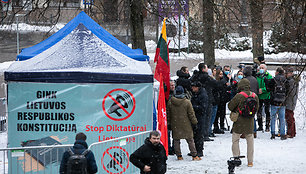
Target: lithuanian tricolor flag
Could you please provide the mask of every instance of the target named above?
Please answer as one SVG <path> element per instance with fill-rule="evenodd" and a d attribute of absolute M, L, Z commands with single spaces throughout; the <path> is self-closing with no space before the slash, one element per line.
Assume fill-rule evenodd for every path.
<path fill-rule="evenodd" d="M 161 33 L 160 37 L 158 41 L 154 62 L 154 63 L 157 62 L 157 64 L 155 70 L 154 78 L 158 81 L 160 81 L 160 76 L 163 76 L 163 81 L 165 84 L 167 88 L 166 93 L 165 91 L 165 96 L 168 100 L 169 96 L 170 90 L 170 66 L 169 55 L 169 51 L 167 43 L 166 27 L 165 20 L 167 19 L 164 19 Z"/>

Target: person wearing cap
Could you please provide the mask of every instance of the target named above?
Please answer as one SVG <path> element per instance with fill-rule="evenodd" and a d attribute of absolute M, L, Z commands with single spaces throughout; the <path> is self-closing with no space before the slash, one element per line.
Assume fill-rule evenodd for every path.
<path fill-rule="evenodd" d="M 168 128 L 172 130 L 172 134 L 175 153 L 177 155 L 177 159 L 179 160 L 183 160 L 183 159 L 180 147 L 180 139 L 186 139 L 187 142 L 190 150 L 191 151 L 192 159 L 196 161 L 201 160 L 201 158 L 197 156 L 197 152 L 195 146 L 193 132 L 193 128 L 196 129 L 198 121 L 196 117 L 191 103 L 190 100 L 186 99 L 184 92 L 184 88 L 181 86 L 177 86 L 175 91 L 175 95 L 168 101 L 167 106 L 167 118 Z"/>
<path fill-rule="evenodd" d="M 286 83 L 286 89 L 287 87 L 288 91 L 286 91 L 286 96 L 285 105 L 286 107 L 285 112 L 285 116 L 287 124 L 287 136 L 288 138 L 292 138 L 296 136 L 296 131 L 294 114 L 294 110 L 296 106 L 298 97 L 299 83 L 300 79 L 299 77 L 295 77 L 293 72 L 294 72 L 293 68 L 288 68 L 285 75 L 287 80 Z"/>
<path fill-rule="evenodd" d="M 208 141 L 212 140 L 208 137 L 204 137 L 204 132 L 209 130 L 209 121 L 211 121 L 207 119 L 207 112 L 208 98 L 207 93 L 205 89 L 201 87 L 201 83 L 199 82 L 195 82 L 191 83 L 192 92 L 192 96 L 191 101 L 196 117 L 198 121 L 196 130 L 194 130 L 194 139 L 198 157 L 203 157 L 204 141 Z M 207 134 L 208 136 L 208 131 Z"/>

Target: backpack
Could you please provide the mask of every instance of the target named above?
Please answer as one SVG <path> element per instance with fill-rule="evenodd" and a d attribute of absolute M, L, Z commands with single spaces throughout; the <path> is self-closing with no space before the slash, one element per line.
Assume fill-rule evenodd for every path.
<path fill-rule="evenodd" d="M 79 154 L 74 153 L 71 149 L 70 147 L 68 150 L 68 152 L 70 155 L 67 162 L 67 174 L 86 174 L 88 173 L 87 168 L 87 158 L 85 157 L 88 153 L 91 150 L 86 149 L 83 153 Z"/>
<path fill-rule="evenodd" d="M 275 83 L 275 85 L 273 95 L 273 101 L 277 103 L 283 103 L 285 101 L 286 97 L 286 89 L 285 82 L 287 81 L 283 81 L 280 79 L 278 80 L 274 79 Z"/>
<path fill-rule="evenodd" d="M 244 102 L 242 110 L 240 110 L 239 106 L 238 108 L 239 114 L 244 117 L 249 118 L 254 118 L 255 114 L 256 114 L 256 110 L 257 102 L 255 98 L 256 94 L 252 92 L 250 96 L 249 96 L 244 92 L 243 92 L 238 93 L 242 95 L 247 99 Z"/>

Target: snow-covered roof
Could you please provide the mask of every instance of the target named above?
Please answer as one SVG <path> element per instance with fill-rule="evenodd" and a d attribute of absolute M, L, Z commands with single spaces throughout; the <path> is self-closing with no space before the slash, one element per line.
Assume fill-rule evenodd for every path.
<path fill-rule="evenodd" d="M 86 13 L 82 11 L 73 19 L 68 23 L 61 29 L 45 40 L 33 46 L 28 48 L 22 49 L 21 53 L 17 56 L 17 60 L 26 60 L 31 58 L 39 54 L 48 49 L 65 37 L 71 33 L 75 28 L 79 26 L 79 24 L 83 24 L 86 28 L 92 32 L 99 38 L 112 47 L 123 54 L 133 59 L 141 61 L 147 61 L 149 60 L 149 56 L 145 55 L 143 55 L 143 51 L 140 49 L 132 49 L 113 36 L 87 15 Z"/>
<path fill-rule="evenodd" d="M 113 48 L 101 40 L 81 23 L 80 25 L 64 38 L 50 48 L 38 55 L 30 59 L 23 61 L 17 61 L 10 66 L 7 71 L 14 72 L 38 72 L 63 71 L 94 72 L 117 73 L 142 74 L 152 74 L 151 69 L 148 62 L 141 61 L 137 61 L 126 56 Z"/>

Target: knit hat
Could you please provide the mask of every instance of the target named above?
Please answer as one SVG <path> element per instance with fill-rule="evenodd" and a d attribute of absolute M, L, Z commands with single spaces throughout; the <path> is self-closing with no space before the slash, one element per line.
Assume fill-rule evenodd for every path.
<path fill-rule="evenodd" d="M 191 86 L 200 87 L 203 85 L 199 82 L 197 81 L 194 82 L 193 83 L 192 81 Z"/>
<path fill-rule="evenodd" d="M 184 88 L 181 86 L 177 86 L 176 89 L 176 95 L 179 95 L 184 93 Z"/>

